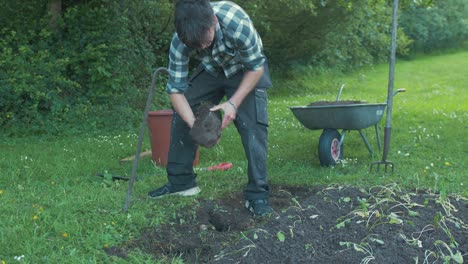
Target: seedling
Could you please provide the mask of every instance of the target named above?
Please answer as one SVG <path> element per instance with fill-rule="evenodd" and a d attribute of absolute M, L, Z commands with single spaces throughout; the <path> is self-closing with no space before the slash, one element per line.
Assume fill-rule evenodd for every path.
<path fill-rule="evenodd" d="M 277 237 L 280 242 L 284 242 L 285 240 L 285 235 L 282 231 L 278 231 L 276 234 Z"/>
<path fill-rule="evenodd" d="M 360 252 L 361 252 L 367 255 L 366 257 L 362 259 L 360 263 L 363 264 L 367 264 L 371 261 L 375 259 L 375 258 L 373 255 L 373 251 L 371 247 L 368 243 L 362 243 L 358 244 L 353 242 L 339 242 L 339 245 L 342 246 L 347 246 L 345 247 L 350 248 L 352 247 L 355 251 Z"/>
<path fill-rule="evenodd" d="M 420 248 L 424 247 L 422 245 L 422 241 L 418 239 L 414 238 L 409 239 L 409 238 L 405 237 L 407 236 L 403 234 L 399 234 L 400 237 L 408 244 L 412 246 L 415 246 Z"/>
<path fill-rule="evenodd" d="M 403 222 L 404 221 L 400 219 L 398 215 L 392 212 L 392 214 L 391 212 L 389 216 L 388 214 L 389 222 L 391 224 L 402 224 Z"/>
<path fill-rule="evenodd" d="M 463 257 L 461 253 L 458 251 L 454 254 L 450 247 L 443 241 L 439 240 L 438 240 L 434 242 L 434 244 L 435 246 L 442 245 L 449 251 L 449 255 L 445 255 L 441 249 L 439 247 L 439 251 L 442 255 L 444 260 L 444 263 L 450 263 L 451 260 L 455 261 L 455 262 L 460 264 L 464 263 Z"/>

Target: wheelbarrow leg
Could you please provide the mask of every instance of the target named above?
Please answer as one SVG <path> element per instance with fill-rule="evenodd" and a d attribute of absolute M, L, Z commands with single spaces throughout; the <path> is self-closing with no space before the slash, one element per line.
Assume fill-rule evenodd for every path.
<path fill-rule="evenodd" d="M 346 130 L 342 130 L 341 136 L 340 139 L 339 146 L 342 147 L 343 145 L 343 144 L 345 137 L 347 131 Z"/>
<path fill-rule="evenodd" d="M 362 131 L 362 129 L 360 129 L 358 130 L 368 150 L 372 158 L 373 157 L 373 153 L 374 154 L 372 149 L 371 148 L 371 147 L 367 139 Z"/>
<path fill-rule="evenodd" d="M 375 128 L 377 140 L 379 152 L 380 151 L 382 150 L 382 147 L 380 135 L 380 130 L 377 124 L 375 124 Z"/>

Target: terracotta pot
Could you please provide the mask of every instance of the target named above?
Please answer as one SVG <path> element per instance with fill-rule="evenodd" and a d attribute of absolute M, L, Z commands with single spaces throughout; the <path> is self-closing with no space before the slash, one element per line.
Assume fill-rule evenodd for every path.
<path fill-rule="evenodd" d="M 173 111 L 169 109 L 165 110 L 151 111 L 148 114 L 148 125 L 150 133 L 150 139 L 152 154 L 152 158 L 156 165 L 161 166 L 165 166 L 167 165 L 170 140 L 170 134 L 171 126 L 173 115 Z M 194 165 L 197 165 L 199 161 L 199 151 L 197 147 Z"/>

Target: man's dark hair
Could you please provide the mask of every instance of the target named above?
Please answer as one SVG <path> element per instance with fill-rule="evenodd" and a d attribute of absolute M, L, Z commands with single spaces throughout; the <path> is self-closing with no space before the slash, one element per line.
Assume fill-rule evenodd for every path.
<path fill-rule="evenodd" d="M 181 41 L 187 46 L 191 48 L 201 48 L 201 45 L 204 40 L 206 34 L 213 24 L 213 19 L 214 13 L 209 0 L 181 0 L 177 2 L 175 12 L 175 25 L 176 31 Z"/>

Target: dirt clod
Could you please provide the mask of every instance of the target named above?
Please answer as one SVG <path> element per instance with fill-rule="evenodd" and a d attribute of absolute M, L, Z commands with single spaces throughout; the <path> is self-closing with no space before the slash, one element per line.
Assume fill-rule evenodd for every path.
<path fill-rule="evenodd" d="M 218 141 L 221 135 L 221 115 L 220 111 L 211 112 L 210 108 L 214 106 L 210 103 L 202 103 L 198 108 L 195 114 L 196 118 L 195 122 L 193 126 L 190 131 L 190 134 L 195 143 L 201 146 L 209 148 L 214 146 Z"/>

